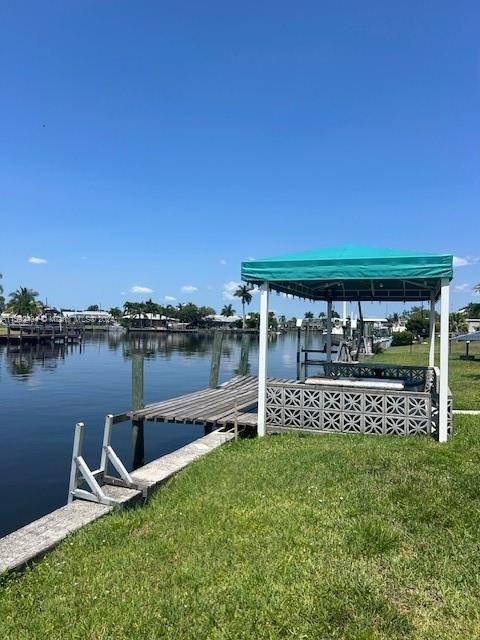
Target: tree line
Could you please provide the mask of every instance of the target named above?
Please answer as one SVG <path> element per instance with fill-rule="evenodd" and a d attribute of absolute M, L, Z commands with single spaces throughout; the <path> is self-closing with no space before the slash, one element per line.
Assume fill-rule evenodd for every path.
<path fill-rule="evenodd" d="M 123 306 L 123 310 L 117 306 L 111 307 L 108 311 L 117 321 L 124 315 L 141 315 L 149 313 L 161 315 L 191 324 L 199 324 L 206 316 L 215 315 L 215 309 L 210 306 L 199 306 L 191 302 L 163 305 L 150 300 L 139 302 L 126 301 Z M 45 306 L 38 298 L 39 293 L 32 289 L 25 287 L 21 287 L 10 293 L 8 302 L 3 295 L 3 288 L 0 281 L 0 312 L 5 310 L 20 316 L 38 316 L 44 312 Z M 421 338 L 427 337 L 429 333 L 429 321 L 430 310 L 414 305 L 410 310 L 400 314 L 394 313 L 387 318 L 389 325 L 393 328 L 402 320 L 406 320 L 406 330 L 414 336 Z M 450 313 L 450 332 L 456 334 L 465 333 L 468 329 L 466 319 L 480 317 L 480 303 L 471 302 L 460 311 Z M 245 328 L 258 328 L 259 322 L 259 313 L 252 313 L 246 318 L 246 307 L 252 302 L 252 287 L 248 285 L 239 285 L 233 295 L 238 298 L 242 306 L 242 318 L 241 325 Z M 219 314 L 225 317 L 233 317 L 236 313 L 235 307 L 230 303 L 224 305 Z M 269 324 L 274 330 L 279 326 L 274 313 L 270 312 Z M 99 305 L 89 305 L 86 311 L 99 311 Z M 305 313 L 305 319 L 311 319 L 315 316 L 310 310 Z M 472 289 L 480 294 L 480 282 Z M 327 315 L 321 311 L 317 317 L 324 320 Z M 283 326 L 286 321 L 285 316 L 280 316 L 280 322 Z M 435 320 L 438 331 L 439 317 L 437 312 Z M 334 311 L 332 315 L 339 318 L 339 314 Z"/>
<path fill-rule="evenodd" d="M 207 316 L 217 314 L 212 306 L 199 306 L 191 302 L 165 305 L 157 303 L 150 299 L 143 302 L 126 301 L 123 306 L 123 310 L 116 306 L 111 308 L 107 311 L 117 320 L 124 315 L 141 315 L 149 313 L 161 315 L 176 319 L 181 322 L 196 324 Z M 9 299 L 6 303 L 3 293 L 3 288 L 0 282 L 0 312 L 6 311 L 15 315 L 36 317 L 45 311 L 45 305 L 38 299 L 39 293 L 26 287 L 19 287 L 16 291 L 9 293 Z M 250 304 L 252 299 L 252 288 L 246 285 L 239 285 L 233 295 L 239 299 L 242 305 L 242 325 L 246 326 L 245 306 Z M 227 317 L 235 316 L 236 312 L 232 304 L 225 304 L 221 310 L 220 315 Z M 94 304 L 87 307 L 87 311 L 100 311 L 99 305 Z"/>

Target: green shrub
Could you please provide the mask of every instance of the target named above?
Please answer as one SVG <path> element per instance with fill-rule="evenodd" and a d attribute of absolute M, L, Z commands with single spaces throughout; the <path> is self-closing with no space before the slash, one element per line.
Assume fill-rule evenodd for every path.
<path fill-rule="evenodd" d="M 402 332 L 395 332 L 391 335 L 393 336 L 392 346 L 401 346 L 408 345 L 412 344 L 413 340 L 413 334 L 409 331 L 404 331 Z"/>

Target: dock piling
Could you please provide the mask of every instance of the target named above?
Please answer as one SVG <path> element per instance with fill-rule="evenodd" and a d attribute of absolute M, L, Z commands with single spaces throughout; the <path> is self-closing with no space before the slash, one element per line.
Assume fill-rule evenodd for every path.
<path fill-rule="evenodd" d="M 250 343 L 250 334 L 243 334 L 242 336 L 240 360 L 238 374 L 243 376 L 247 375 L 248 371 L 248 363 Z"/>
<path fill-rule="evenodd" d="M 132 355 L 132 409 L 136 411 L 144 407 L 144 355 L 137 352 Z M 132 444 L 133 458 L 132 467 L 135 469 L 143 465 L 144 461 L 144 419 L 132 420 Z"/>
<path fill-rule="evenodd" d="M 215 388 L 218 386 L 220 365 L 221 361 L 222 348 L 223 338 L 223 331 L 216 331 L 214 335 L 210 373 L 209 384 L 209 388 Z"/>

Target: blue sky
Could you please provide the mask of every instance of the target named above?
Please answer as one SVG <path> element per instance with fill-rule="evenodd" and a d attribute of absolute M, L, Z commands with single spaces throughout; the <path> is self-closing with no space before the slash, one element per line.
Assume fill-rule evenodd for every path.
<path fill-rule="evenodd" d="M 456 269 L 452 307 L 458 307 L 475 298 L 469 288 L 479 280 L 480 5 L 476 2 L 213 2 L 94 0 L 26 2 L 1 3 L 0 12 L 0 269 L 6 294 L 20 285 L 33 287 L 56 306 L 115 305 L 151 294 L 129 292 L 134 287 L 151 289 L 154 300 L 190 300 L 221 308 L 233 283 L 238 281 L 241 260 L 348 242 L 452 253 L 468 264 Z M 275 297 L 272 307 L 293 315 L 311 307 Z M 371 311 L 383 316 L 385 305 Z M 32 256 L 47 262 L 29 263 Z"/>

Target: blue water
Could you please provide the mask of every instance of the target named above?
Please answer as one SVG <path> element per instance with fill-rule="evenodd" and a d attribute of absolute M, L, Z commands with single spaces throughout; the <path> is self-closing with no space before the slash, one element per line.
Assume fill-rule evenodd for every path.
<path fill-rule="evenodd" d="M 92 469 L 98 466 L 105 414 L 120 413 L 131 408 L 131 352 L 144 353 L 144 400 L 146 404 L 204 388 L 208 385 L 213 341 L 211 336 L 188 334 L 134 335 L 98 333 L 87 335 L 82 345 L 39 345 L 32 348 L 0 345 L 0 537 L 66 503 L 74 425 L 81 420 L 86 424 L 83 454 Z M 203 435 L 203 427 L 177 424 L 145 423 L 145 462 L 170 452 Z M 269 344 L 269 375 L 296 378 L 296 338 L 293 333 L 271 337 Z M 240 359 L 241 336 L 227 336 L 223 342 L 219 382 L 223 382 L 235 375 Z M 114 427 L 113 445 L 128 468 L 131 464 L 131 423 L 125 422 Z M 256 374 L 258 353 L 257 337 L 252 336 L 249 357 L 249 373 Z"/>

